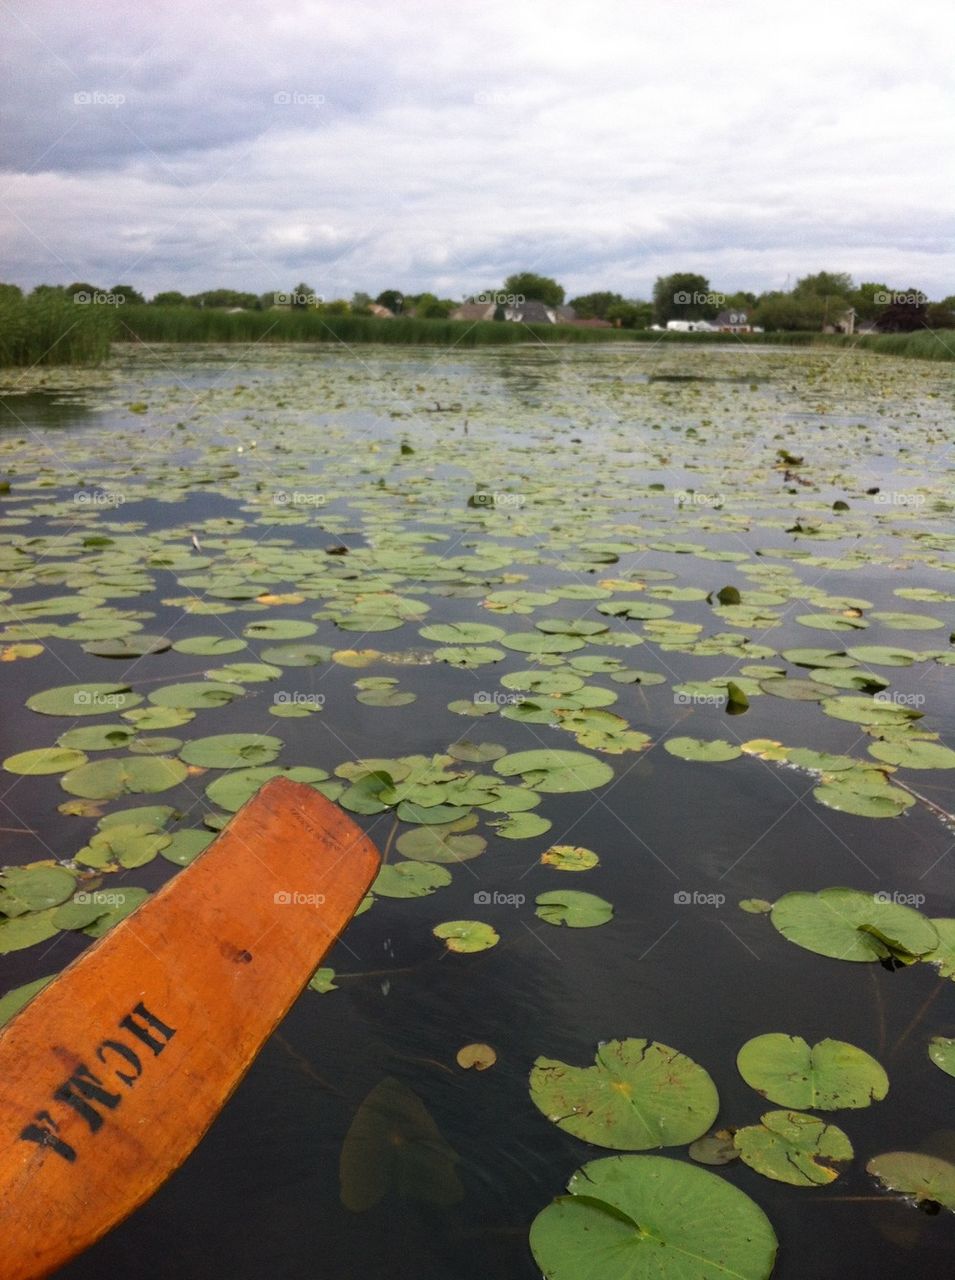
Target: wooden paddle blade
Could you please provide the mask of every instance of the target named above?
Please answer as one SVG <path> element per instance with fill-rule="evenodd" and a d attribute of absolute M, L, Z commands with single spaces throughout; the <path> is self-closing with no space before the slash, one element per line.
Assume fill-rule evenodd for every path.
<path fill-rule="evenodd" d="M 97 1240 L 151 1195 L 192 1151 L 356 909 L 379 868 L 380 856 L 371 841 L 342 811 L 311 788 L 280 777 L 268 782 L 202 855 L 44 988 L 0 1035 L 0 1272 L 5 1280 L 27 1280 L 46 1275 Z"/>

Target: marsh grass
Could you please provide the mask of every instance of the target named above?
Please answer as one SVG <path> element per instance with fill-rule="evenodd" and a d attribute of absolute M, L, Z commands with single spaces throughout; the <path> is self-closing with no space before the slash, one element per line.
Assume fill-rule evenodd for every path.
<path fill-rule="evenodd" d="M 108 358 L 111 343 L 117 332 L 117 308 L 105 305 L 77 304 L 64 294 L 50 294 L 39 298 L 11 299 L 0 298 L 0 366 L 66 365 L 94 365 Z"/>

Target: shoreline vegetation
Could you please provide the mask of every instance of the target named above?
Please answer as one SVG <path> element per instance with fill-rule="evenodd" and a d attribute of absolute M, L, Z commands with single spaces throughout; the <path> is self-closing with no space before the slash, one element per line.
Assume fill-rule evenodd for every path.
<path fill-rule="evenodd" d="M 955 361 L 955 330 L 920 329 L 913 332 L 849 335 L 803 331 L 733 334 L 522 324 L 503 322 L 413 318 L 380 319 L 372 316 L 327 314 L 308 310 L 238 312 L 183 306 L 76 304 L 72 298 L 52 295 L 40 298 L 0 300 L 0 366 L 99 365 L 109 358 L 115 344 L 134 343 L 192 344 L 237 342 L 370 344 L 457 347 L 614 343 L 647 344 L 728 344 L 854 348 L 886 355 L 940 361 Z"/>

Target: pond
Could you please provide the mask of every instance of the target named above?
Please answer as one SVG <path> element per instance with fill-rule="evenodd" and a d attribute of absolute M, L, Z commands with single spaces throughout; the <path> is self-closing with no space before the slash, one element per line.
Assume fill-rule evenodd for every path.
<path fill-rule="evenodd" d="M 0 658 L 4 677 L 2 863 L 16 868 L 55 858 L 82 876 L 55 905 L 29 901 L 31 881 L 9 875 L 0 900 L 0 995 L 57 972 L 122 914 L 122 905 L 85 917 L 63 910 L 78 884 L 139 900 L 189 862 L 266 775 L 241 769 L 292 769 L 351 811 L 389 862 L 352 925 L 190 1160 L 144 1208 L 61 1274 L 69 1276 L 389 1277 L 534 1280 L 575 1216 L 559 1208 L 535 1228 L 535 1263 L 528 1229 L 584 1163 L 618 1155 L 738 1189 L 765 1214 L 778 1241 L 777 1277 L 950 1277 L 955 1263 L 955 925 L 955 647 L 955 383 L 950 369 L 844 351 L 675 347 L 448 351 L 282 347 L 124 349 L 105 369 L 8 372 L 0 383 Z M 838 1100 L 799 1101 L 768 1077 L 755 1037 L 773 1034 L 855 1045 Z M 689 1072 L 676 1129 L 642 1143 L 633 1130 L 653 1054 L 670 1072 L 652 1094 L 662 1113 Z M 808 1153 L 760 1122 L 780 1106 L 830 1126 Z M 687 1143 L 715 1129 L 728 1164 L 692 1163 Z M 917 1152 L 916 1181 L 878 1175 L 880 1156 Z M 462 1068 L 459 1049 L 491 1045 L 493 1066 Z M 577 1207 L 584 1232 L 612 1220 L 598 1205 Z M 601 1146 L 578 1120 L 593 1109 L 607 1120 Z M 455 921 L 478 921 L 459 941 L 432 931 Z M 873 1084 L 848 1104 L 854 1073 Z"/>

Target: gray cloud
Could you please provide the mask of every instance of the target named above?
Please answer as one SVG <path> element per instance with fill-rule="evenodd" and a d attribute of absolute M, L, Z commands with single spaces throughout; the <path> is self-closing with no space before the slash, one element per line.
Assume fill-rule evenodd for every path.
<path fill-rule="evenodd" d="M 839 6 L 808 0 L 790 13 L 748 1 L 625 4 L 609 0 L 596 12 L 533 0 L 452 9 L 436 0 L 397 4 L 292 0 L 275 9 L 243 0 L 196 5 L 174 0 L 147 10 L 121 0 L 40 0 L 12 7 L 0 2 L 8 31 L 0 119 L 0 222 L 8 249 L 6 275 L 21 282 L 128 279 L 149 291 L 225 284 L 265 291 L 304 278 L 326 295 L 391 286 L 457 296 L 525 266 L 558 276 L 572 292 L 602 286 L 646 295 L 657 273 L 682 268 L 704 270 L 718 287 L 779 287 L 788 275 L 827 267 L 949 294 L 952 215 L 945 88 L 950 72 L 938 31 L 947 19 L 940 0 L 903 12 L 886 0 Z"/>

